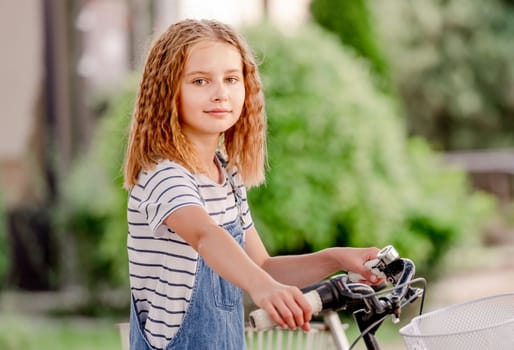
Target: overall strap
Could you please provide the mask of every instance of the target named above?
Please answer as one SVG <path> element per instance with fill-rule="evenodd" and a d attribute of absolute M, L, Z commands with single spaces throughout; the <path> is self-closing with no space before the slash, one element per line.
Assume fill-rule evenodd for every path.
<path fill-rule="evenodd" d="M 221 152 L 217 151 L 216 156 L 220 162 L 227 175 L 227 178 L 231 186 L 238 212 L 239 219 L 241 226 L 244 226 L 244 223 L 242 209 L 242 204 L 243 198 L 241 189 L 237 186 L 236 186 L 234 178 L 231 172 L 227 168 L 227 162 L 224 158 Z"/>

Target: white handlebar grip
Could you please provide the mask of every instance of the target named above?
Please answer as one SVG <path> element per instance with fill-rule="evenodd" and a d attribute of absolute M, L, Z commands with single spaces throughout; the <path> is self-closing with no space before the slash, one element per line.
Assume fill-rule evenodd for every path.
<path fill-rule="evenodd" d="M 264 330 L 272 328 L 277 325 L 275 321 L 271 318 L 265 310 L 261 309 L 253 310 L 249 315 L 249 319 L 251 327 L 255 330 Z M 318 293 L 314 289 L 304 295 L 307 300 L 311 306 L 313 314 L 315 315 L 322 311 L 322 302 Z"/>
<path fill-rule="evenodd" d="M 367 261 L 364 265 L 377 276 L 380 278 L 386 278 L 385 274 L 378 269 L 376 268 L 377 264 L 381 261 L 378 259 L 374 259 Z M 357 282 L 365 279 L 364 278 L 364 277 L 360 274 L 353 272 L 348 272 L 348 280 L 353 283 L 353 282 Z"/>

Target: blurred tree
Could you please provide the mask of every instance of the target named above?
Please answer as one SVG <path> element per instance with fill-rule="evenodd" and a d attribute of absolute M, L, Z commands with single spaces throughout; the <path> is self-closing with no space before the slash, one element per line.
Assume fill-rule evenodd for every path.
<path fill-rule="evenodd" d="M 144 62 L 141 61 L 145 58 L 140 53 L 145 51 L 148 38 L 152 33 L 152 24 L 155 20 L 153 14 L 154 14 L 156 5 L 154 1 L 142 0 L 127 0 L 127 4 L 129 8 L 130 20 L 129 24 L 130 24 L 128 33 L 129 37 L 130 65 L 132 69 L 136 69 L 142 66 Z"/>
<path fill-rule="evenodd" d="M 126 216 L 126 204 L 127 194 L 123 187 L 122 165 L 128 132 L 130 116 L 135 98 L 137 83 L 135 77 L 131 75 L 118 95 L 109 102 L 103 117 L 99 122 L 90 147 L 75 163 L 72 170 L 61 188 L 63 194 L 56 217 L 60 225 L 60 230 L 63 234 L 72 235 L 75 246 L 78 280 L 87 287 L 89 300 L 85 301 L 91 312 L 98 313 L 104 306 L 100 300 L 103 290 L 122 286 L 128 292 L 128 260 L 126 248 L 127 227 Z"/>
<path fill-rule="evenodd" d="M 0 191 L 0 290 L 6 286 L 7 280 L 7 276 L 9 269 L 10 254 L 8 245 L 7 234 L 7 229 L 5 217 L 5 210 L 3 202 L 2 194 Z"/>
<path fill-rule="evenodd" d="M 368 2 L 374 13 L 392 68 L 392 74 L 406 106 L 409 133 L 425 136 L 437 148 L 444 150 L 514 146 L 514 48 L 514 6 L 512 1 L 493 0 L 485 2 L 474 0 L 439 0 L 399 1 L 385 0 Z"/>
<path fill-rule="evenodd" d="M 388 88 L 389 84 L 389 67 L 378 41 L 370 12 L 366 0 L 312 0 L 310 7 L 310 11 L 314 20 L 323 27 L 336 34 L 345 46 L 353 48 L 358 55 L 370 62 L 374 72 L 377 74 L 377 81 L 383 88 Z"/>
<path fill-rule="evenodd" d="M 270 165 L 266 184 L 250 192 L 253 216 L 267 246 L 274 253 L 309 251 L 335 245 L 347 245 L 356 246 L 393 244 L 407 256 L 414 256 L 421 271 L 435 265 L 447 249 L 465 235 L 470 239 L 479 233 L 482 221 L 492 210 L 492 201 L 481 194 L 470 195 L 465 173 L 443 167 L 437 157 L 422 140 L 407 140 L 402 119 L 397 116 L 394 103 L 390 97 L 374 85 L 369 66 L 335 41 L 333 36 L 317 27 L 307 26 L 294 35 L 284 35 L 272 28 L 262 25 L 247 34 L 262 62 L 260 68 L 264 84 L 269 125 L 268 145 Z"/>

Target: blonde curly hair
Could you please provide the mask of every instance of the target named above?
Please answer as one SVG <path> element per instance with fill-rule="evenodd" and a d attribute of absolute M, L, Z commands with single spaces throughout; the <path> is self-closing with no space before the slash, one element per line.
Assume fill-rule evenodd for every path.
<path fill-rule="evenodd" d="M 246 187 L 251 187 L 264 182 L 266 155 L 265 139 L 266 123 L 262 86 L 255 58 L 246 42 L 232 27 L 214 20 L 194 20 L 188 19 L 173 24 L 153 43 L 146 60 L 132 117 L 124 167 L 124 187 L 129 189 L 136 184 L 138 175 L 143 170 L 150 170 L 161 160 L 168 159 L 177 162 L 193 173 L 201 171 L 194 149 L 182 130 L 179 110 L 180 84 L 186 62 L 192 46 L 202 41 L 217 41 L 232 45 L 240 52 L 242 59 L 245 90 L 245 101 L 239 120 L 220 137 L 220 150 L 224 153 L 229 167 L 237 167 Z"/>

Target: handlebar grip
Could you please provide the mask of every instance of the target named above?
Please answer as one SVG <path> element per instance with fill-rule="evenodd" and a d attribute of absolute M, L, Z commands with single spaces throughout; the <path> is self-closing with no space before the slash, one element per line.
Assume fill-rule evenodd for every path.
<path fill-rule="evenodd" d="M 249 319 L 251 327 L 255 330 L 264 330 L 272 328 L 277 326 L 276 322 L 272 319 L 266 311 L 262 309 L 258 309 L 253 311 L 249 314 Z M 322 302 L 320 296 L 316 290 L 313 290 L 304 294 L 305 297 L 311 306 L 313 314 L 317 314 L 322 311 Z"/>

